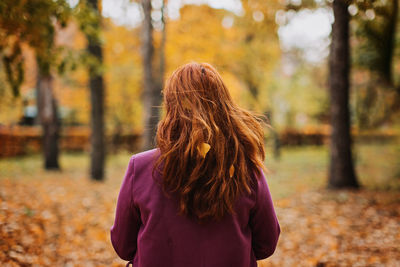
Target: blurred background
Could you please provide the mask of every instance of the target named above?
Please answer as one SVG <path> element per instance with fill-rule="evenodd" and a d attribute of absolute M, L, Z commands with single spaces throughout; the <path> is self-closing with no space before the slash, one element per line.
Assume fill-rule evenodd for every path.
<path fill-rule="evenodd" d="M 271 258 L 259 262 L 259 266 L 400 266 L 400 88 L 400 32 L 397 0 L 140 0 L 0 0 L 0 262 L 2 266 L 124 266 L 111 247 L 109 237 L 119 188 L 131 155 L 153 147 L 156 125 L 161 116 L 161 92 L 165 79 L 179 66 L 192 61 L 210 63 L 220 72 L 233 98 L 240 106 L 264 115 L 270 127 L 265 128 L 267 178 L 282 228 L 282 233 L 276 252 Z"/>

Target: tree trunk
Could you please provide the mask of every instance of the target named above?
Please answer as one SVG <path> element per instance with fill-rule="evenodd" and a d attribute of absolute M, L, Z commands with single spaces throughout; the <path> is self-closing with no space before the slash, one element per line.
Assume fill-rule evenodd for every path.
<path fill-rule="evenodd" d="M 158 99 L 158 105 L 160 105 L 162 101 L 161 91 L 162 91 L 164 85 L 165 63 L 165 55 L 166 35 L 166 5 L 165 0 L 163 0 L 161 9 L 161 13 L 162 31 L 161 42 L 159 52 L 160 50 L 160 58 L 159 56 L 160 63 L 159 65 L 158 86 L 157 90 L 158 94 L 157 93 Z"/>
<path fill-rule="evenodd" d="M 104 178 L 105 157 L 106 149 L 104 127 L 104 85 L 103 76 L 100 68 L 103 62 L 103 56 L 102 49 L 99 38 L 96 36 L 87 36 L 88 42 L 87 49 L 89 53 L 95 60 L 96 64 L 91 64 L 89 67 L 89 81 L 90 91 L 91 113 L 91 134 L 90 143 L 91 147 L 90 158 L 91 156 L 90 170 L 91 178 L 95 180 L 103 180 Z M 88 0 L 88 6 L 92 8 L 97 16 L 97 20 L 93 24 L 97 31 L 100 31 L 101 17 L 98 4 L 98 0 Z"/>
<path fill-rule="evenodd" d="M 37 104 L 39 121 L 42 127 L 42 137 L 43 139 L 42 144 L 42 148 L 44 155 L 44 168 L 48 170 L 53 169 L 57 170 L 60 169 L 58 158 L 59 158 L 59 134 L 61 125 L 58 116 L 58 111 L 57 102 L 55 98 L 53 93 L 52 76 L 48 73 L 43 73 L 38 67 L 37 94 Z"/>
<path fill-rule="evenodd" d="M 381 40 L 381 45 L 383 42 L 383 48 L 380 52 L 383 54 L 385 65 L 384 63 L 383 75 L 387 82 L 391 85 L 393 85 L 393 61 L 395 49 L 396 26 L 398 19 L 398 0 L 392 0 L 391 2 L 390 15 L 387 19 L 388 23 L 387 22 L 387 27 L 384 31 L 384 35 L 385 39 Z"/>
<path fill-rule="evenodd" d="M 266 123 L 269 130 L 270 131 L 273 144 L 272 147 L 273 156 L 275 160 L 280 160 L 281 154 L 281 146 L 278 132 L 276 130 L 273 126 L 273 114 L 272 109 L 269 109 L 269 110 L 264 113 L 266 114 L 264 114 L 267 119 Z"/>
<path fill-rule="evenodd" d="M 330 50 L 329 70 L 330 68 L 329 86 L 331 105 L 331 124 L 332 128 L 330 150 L 330 163 L 328 188 L 341 188 L 350 187 L 355 188 L 359 187 L 354 169 L 351 148 L 350 122 L 349 101 L 349 74 L 350 70 L 349 53 L 349 23 L 348 4 L 346 0 L 334 0 L 333 5 L 333 9 L 335 21 L 332 27 L 332 38 Z"/>
<path fill-rule="evenodd" d="M 147 150 L 153 148 L 155 145 L 155 137 L 157 125 L 159 118 L 159 108 L 161 101 L 161 91 L 154 81 L 153 72 L 153 64 L 154 53 L 153 38 L 153 29 L 151 15 L 152 6 L 151 4 L 151 0 L 142 0 L 141 3 L 144 14 L 144 19 L 142 27 L 142 50 L 143 80 L 143 105 L 144 127 L 142 145 L 142 150 Z"/>

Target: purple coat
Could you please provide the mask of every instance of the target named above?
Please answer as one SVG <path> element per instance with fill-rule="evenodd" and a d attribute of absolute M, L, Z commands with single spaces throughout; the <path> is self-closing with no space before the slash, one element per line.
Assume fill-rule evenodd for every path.
<path fill-rule="evenodd" d="M 111 242 L 119 257 L 130 262 L 135 267 L 257 267 L 256 260 L 263 259 L 272 255 L 277 245 L 280 229 L 264 174 L 252 188 L 252 194 L 240 197 L 235 206 L 236 215 L 226 215 L 221 221 L 199 224 L 194 220 L 178 214 L 178 203 L 176 199 L 165 197 L 158 183 L 154 181 L 151 175 L 154 161 L 160 153 L 158 149 L 153 149 L 131 156 L 121 187 L 117 203 L 115 221 L 111 229 Z M 155 171 L 156 179 L 161 179 L 161 175 Z"/>

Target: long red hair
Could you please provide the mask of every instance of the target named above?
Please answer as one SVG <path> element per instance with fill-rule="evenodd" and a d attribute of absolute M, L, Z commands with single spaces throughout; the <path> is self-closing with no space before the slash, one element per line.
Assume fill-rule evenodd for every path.
<path fill-rule="evenodd" d="M 164 118 L 159 122 L 156 137 L 156 141 L 161 153 L 155 167 L 163 166 L 161 171 L 163 178 L 161 183 L 165 193 L 177 196 L 181 213 L 201 220 L 214 219 L 221 219 L 227 212 L 234 214 L 234 202 L 241 193 L 251 193 L 251 177 L 255 172 L 257 178 L 262 168 L 265 156 L 264 145 L 264 136 L 261 117 L 239 107 L 234 103 L 221 77 L 213 67 L 206 63 L 189 63 L 177 69 L 167 81 L 163 92 L 164 104 L 166 113 Z M 209 144 L 210 149 L 204 158 L 199 151 L 199 147 L 204 143 Z"/>

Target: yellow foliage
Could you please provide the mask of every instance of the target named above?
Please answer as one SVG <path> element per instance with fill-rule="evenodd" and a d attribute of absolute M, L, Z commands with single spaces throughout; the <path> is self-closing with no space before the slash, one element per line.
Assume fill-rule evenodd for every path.
<path fill-rule="evenodd" d="M 238 15 L 224 9 L 215 9 L 205 5 L 188 5 L 181 7 L 179 19 L 167 21 L 167 38 L 165 50 L 166 60 L 166 76 L 170 75 L 177 67 L 191 61 L 208 62 L 215 66 L 221 74 L 234 99 L 242 106 L 255 109 L 259 111 L 265 111 L 272 74 L 277 67 L 280 56 L 279 42 L 277 37 L 275 19 L 275 12 L 279 6 L 278 0 L 273 0 L 267 5 L 262 1 L 253 1 L 243 4 L 244 14 Z M 129 131 L 142 131 L 142 66 L 140 50 L 140 29 L 117 26 L 109 19 L 104 19 L 102 36 L 103 44 L 104 63 L 103 70 L 105 83 L 106 129 L 109 132 L 122 127 L 127 127 Z M 85 124 L 89 124 L 90 118 L 90 109 L 87 68 L 82 64 L 78 68 L 63 75 L 57 75 L 55 71 L 54 88 L 60 106 L 70 112 L 65 121 Z M 56 45 L 65 46 L 74 53 L 82 53 L 86 47 L 86 40 L 84 36 L 79 30 L 76 23 L 71 21 L 65 29 L 57 29 Z M 36 87 L 36 63 L 33 55 L 27 62 L 27 78 L 23 86 L 22 95 Z M 23 113 L 15 111 L 15 104 L 8 104 L 8 108 L 0 104 L 1 112 L 0 122 L 8 124 L 16 121 Z M 161 33 L 156 31 L 153 36 L 157 55 Z M 254 12 L 262 13 L 263 20 L 255 21 Z M 258 98 L 248 92 L 254 87 L 259 92 Z M 224 19 L 232 20 L 232 25 L 223 24 Z M 1 104 L 9 102 L 7 98 L 0 100 Z M 21 110 L 20 104 L 17 110 Z"/>

